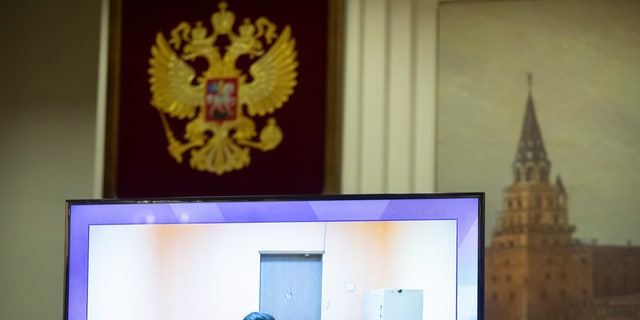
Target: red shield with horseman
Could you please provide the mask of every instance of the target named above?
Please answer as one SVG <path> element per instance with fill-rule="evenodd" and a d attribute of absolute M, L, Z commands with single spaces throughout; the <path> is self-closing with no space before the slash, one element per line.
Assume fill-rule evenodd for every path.
<path fill-rule="evenodd" d="M 207 81 L 205 96 L 205 117 L 206 121 L 210 121 L 221 122 L 234 120 L 237 118 L 238 106 L 238 78 L 214 78 Z"/>

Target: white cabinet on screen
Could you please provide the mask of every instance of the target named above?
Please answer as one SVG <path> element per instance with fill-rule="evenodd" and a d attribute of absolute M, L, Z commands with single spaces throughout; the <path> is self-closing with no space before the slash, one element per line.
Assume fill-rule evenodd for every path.
<path fill-rule="evenodd" d="M 423 320 L 423 294 L 422 290 L 414 290 L 392 289 L 387 288 L 385 289 L 377 289 L 366 291 L 364 295 L 364 311 L 363 309 L 364 320 Z"/>

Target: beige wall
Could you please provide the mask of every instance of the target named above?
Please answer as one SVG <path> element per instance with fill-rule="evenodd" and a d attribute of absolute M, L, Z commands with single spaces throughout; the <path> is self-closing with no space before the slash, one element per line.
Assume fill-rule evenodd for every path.
<path fill-rule="evenodd" d="M 62 319 L 63 308 L 64 246 L 65 223 L 64 212 L 64 200 L 68 198 L 84 198 L 93 196 L 96 98 L 99 22 L 99 0 L 31 0 L 17 1 L 0 1 L 0 98 L 0 248 L 0 319 Z"/>
<path fill-rule="evenodd" d="M 100 194 L 101 127 L 102 87 L 98 85 L 99 56 L 101 0 L 24 0 L 0 2 L 0 37 L 3 41 L 0 52 L 0 107 L 3 112 L 0 118 L 0 274 L 0 319 L 61 319 L 63 310 L 64 199 L 89 198 Z M 348 0 L 347 5 L 344 114 L 343 193 L 376 192 L 420 192 L 433 190 L 434 145 L 435 7 L 436 0 Z"/>
<path fill-rule="evenodd" d="M 157 294 L 161 291 L 157 280 L 163 276 L 156 267 L 161 264 L 157 256 L 163 252 L 155 239 L 157 233 L 155 229 L 150 227 L 128 226 L 92 226 L 90 230 L 91 237 L 90 242 L 89 270 L 106 270 L 106 272 L 94 272 L 89 274 L 88 283 L 89 300 L 87 318 L 96 320 L 119 319 L 159 319 L 158 308 L 154 303 L 159 298 Z M 135 286 L 136 290 L 117 290 L 125 287 L 124 284 L 128 284 L 127 289 Z M 95 297 L 94 292 L 100 292 L 103 296 Z"/>

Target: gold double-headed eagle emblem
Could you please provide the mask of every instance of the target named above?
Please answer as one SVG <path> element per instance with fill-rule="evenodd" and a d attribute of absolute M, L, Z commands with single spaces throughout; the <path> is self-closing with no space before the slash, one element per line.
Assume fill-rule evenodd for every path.
<path fill-rule="evenodd" d="M 228 10 L 225 1 L 218 4 L 218 11 L 211 15 L 212 32 L 208 31 L 200 20 L 193 25 L 183 21 L 171 31 L 168 41 L 160 31 L 156 36 L 156 42 L 151 48 L 150 66 L 148 70 L 152 106 L 158 110 L 168 141 L 167 151 L 178 163 L 182 163 L 186 152 L 190 150 L 189 161 L 191 168 L 219 175 L 246 167 L 250 162 L 250 148 L 268 151 L 277 147 L 283 139 L 283 134 L 274 117 L 268 117 L 258 136 L 253 116 L 264 117 L 280 109 L 293 93 L 297 82 L 297 54 L 289 25 L 285 26 L 278 36 L 276 25 L 263 16 L 253 22 L 247 17 L 234 33 L 235 15 Z M 176 138 L 167 116 L 187 122 L 182 137 Z M 252 63 L 248 69 L 249 77 L 236 65 L 240 56 L 247 56 Z M 206 61 L 206 65 L 198 75 L 196 60 Z"/>

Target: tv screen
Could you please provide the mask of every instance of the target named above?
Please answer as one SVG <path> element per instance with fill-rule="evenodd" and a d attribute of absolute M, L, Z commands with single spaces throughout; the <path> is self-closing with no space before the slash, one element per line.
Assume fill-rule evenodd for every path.
<path fill-rule="evenodd" d="M 209 319 L 241 320 L 252 311 L 268 312 L 277 320 L 355 320 L 482 319 L 484 224 L 484 193 L 448 193 L 444 194 L 397 194 L 221 197 L 195 198 L 67 200 L 67 233 L 66 320 L 124 319 Z"/>

